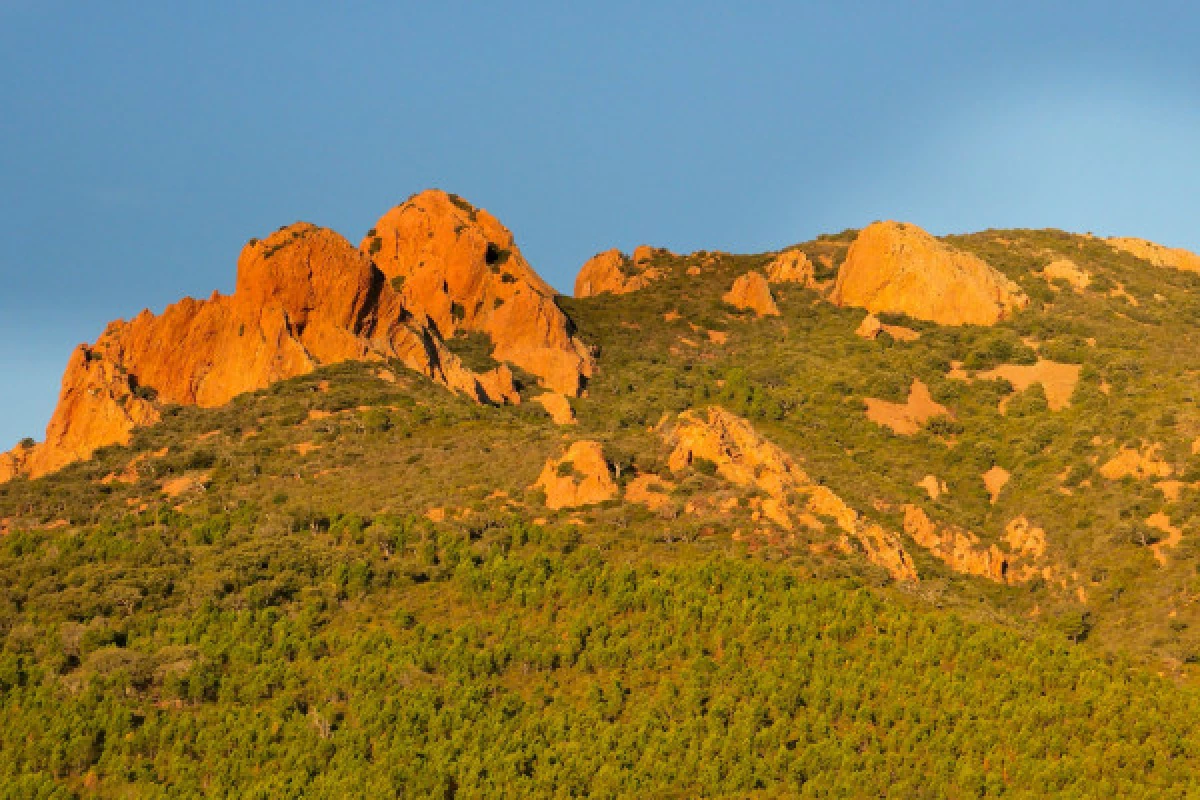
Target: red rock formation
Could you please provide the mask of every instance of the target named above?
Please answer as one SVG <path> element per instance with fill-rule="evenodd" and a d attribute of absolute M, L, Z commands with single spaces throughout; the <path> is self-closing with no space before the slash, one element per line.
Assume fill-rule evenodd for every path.
<path fill-rule="evenodd" d="M 543 407 L 557 425 L 577 424 L 577 420 L 574 411 L 566 397 L 560 394 L 549 392 L 534 397 L 533 401 Z"/>
<path fill-rule="evenodd" d="M 675 425 L 663 429 L 662 434 L 672 448 L 668 463 L 673 471 L 680 472 L 699 458 L 713 462 L 722 477 L 736 485 L 757 488 L 765 495 L 761 505 L 763 515 L 787 531 L 797 524 L 819 524 L 818 517 L 831 517 L 842 532 L 841 547 L 849 551 L 851 538 L 863 550 L 868 560 L 885 568 L 896 580 L 917 581 L 917 572 L 897 535 L 862 517 L 829 488 L 812 480 L 790 455 L 760 435 L 748 421 L 718 407 L 710 407 L 705 415 L 691 410 L 680 414 Z"/>
<path fill-rule="evenodd" d="M 896 312 L 944 325 L 993 324 L 1027 305 L 1029 300 L 1015 283 L 974 255 L 952 248 L 915 226 L 892 222 L 877 222 L 863 229 L 850 247 L 839 273 L 830 299 L 837 305 L 860 307 L 872 312 Z"/>
<path fill-rule="evenodd" d="M 538 377 L 547 388 L 572 397 L 580 394 L 595 365 L 585 345 L 573 335 L 571 323 L 555 302 L 556 292 L 526 263 L 510 232 L 485 210 L 475 208 L 459 197 L 428 189 L 387 212 L 363 240 L 359 250 L 374 262 L 399 292 L 405 306 L 419 313 L 447 339 L 459 330 L 482 332 L 491 336 L 495 360 L 510 362 Z"/>
<path fill-rule="evenodd" d="M 797 283 L 807 287 L 812 287 L 816 286 L 814 266 L 803 251 L 796 249 L 781 251 L 766 267 L 766 275 L 768 280 L 773 283 Z"/>
<path fill-rule="evenodd" d="M 18 475 L 39 476 L 91 455 L 100 446 L 128 442 L 132 429 L 158 420 L 160 403 L 220 406 L 239 394 L 343 360 L 395 358 L 424 375 L 482 402 L 519 402 L 511 371 L 505 364 L 480 376 L 470 371 L 441 342 L 458 327 L 489 333 L 494 343 L 494 358 L 524 367 L 557 390 L 574 396 L 593 367 L 589 353 L 570 332 L 570 323 L 553 301 L 553 292 L 524 261 L 507 231 L 493 217 L 439 191 L 421 194 L 385 215 L 378 229 L 389 250 L 381 252 L 370 236 L 360 251 L 335 232 L 301 222 L 246 245 L 239 258 L 235 294 L 199 301 L 187 297 L 156 316 L 146 310 L 131 320 L 112 322 L 93 346 L 81 345 L 71 357 L 44 443 L 0 455 L 0 482 Z"/>
<path fill-rule="evenodd" d="M 781 316 L 767 282 L 762 274 L 756 271 L 750 271 L 736 278 L 731 288 L 722 298 L 728 304 L 743 310 L 753 310 L 759 317 L 768 316 Z"/>
<path fill-rule="evenodd" d="M 1120 251 L 1125 252 L 1159 267 L 1165 267 L 1194 272 L 1200 272 L 1200 256 L 1182 248 L 1171 248 L 1142 239 L 1127 237 L 1111 237 L 1106 240 L 1109 245 Z"/>
<path fill-rule="evenodd" d="M 589 440 L 575 441 L 561 457 L 549 459 L 533 487 L 545 490 L 547 507 L 552 509 L 573 508 L 605 502 L 616 497 L 618 489 L 600 443 Z"/>
<path fill-rule="evenodd" d="M 668 252 L 642 245 L 635 249 L 632 259 L 615 248 L 598 254 L 585 263 L 578 274 L 575 283 L 574 296 L 580 298 L 607 293 L 612 294 L 625 294 L 640 290 L 665 276 L 665 271 L 648 265 L 656 255 Z"/>
<path fill-rule="evenodd" d="M 957 572 L 982 577 L 995 582 L 1013 584 L 1027 582 L 1036 578 L 1061 582 L 1060 571 L 1045 558 L 1046 545 L 1045 532 L 1022 517 L 1015 518 L 1007 524 L 1002 548 L 994 544 L 986 545 L 972 532 L 953 526 L 937 526 L 920 507 L 907 503 L 904 509 L 904 530 L 918 544 Z"/>

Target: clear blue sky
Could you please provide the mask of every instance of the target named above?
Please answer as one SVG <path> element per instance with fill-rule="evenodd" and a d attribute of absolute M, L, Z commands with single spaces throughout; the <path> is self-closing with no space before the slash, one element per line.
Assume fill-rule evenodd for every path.
<path fill-rule="evenodd" d="M 173 3 L 0 1 L 0 449 L 27 435 L 41 436 L 71 347 L 96 338 L 108 320 L 233 287 L 236 255 L 244 241 L 299 218 L 330 226 L 356 241 L 384 210 L 430 185 L 455 191 L 494 212 L 513 230 L 529 261 L 560 289 L 568 290 L 580 263 L 601 249 L 651 243 L 676 249 L 768 250 L 880 218 L 906 219 L 939 233 L 1014 225 L 1136 235 L 1200 251 L 1197 184 L 1200 180 L 1200 14 L 1187 3 L 1036 2 L 603 3 Z"/>

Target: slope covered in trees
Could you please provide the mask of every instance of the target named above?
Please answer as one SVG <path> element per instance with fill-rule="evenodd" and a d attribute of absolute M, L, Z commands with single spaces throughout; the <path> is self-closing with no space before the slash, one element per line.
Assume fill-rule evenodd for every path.
<path fill-rule="evenodd" d="M 1029 302 L 992 326 L 945 326 L 884 311 L 868 326 L 865 310 L 828 302 L 854 231 L 802 244 L 788 253 L 803 280 L 784 280 L 775 256 L 646 251 L 638 267 L 655 278 L 633 292 L 556 299 L 597 368 L 558 426 L 537 402 L 538 380 L 514 367 L 515 406 L 479 405 L 390 360 L 327 366 L 211 408 L 162 405 L 162 421 L 57 473 L 0 484 L 0 796 L 710 796 L 1186 796 L 1197 791 L 1198 525 L 1200 412 L 1196 410 L 1198 275 L 1148 263 L 1101 240 L 1053 231 L 991 231 L 943 240 L 1012 280 Z M 741 482 L 709 457 L 673 463 L 669 433 L 682 412 L 717 405 L 802 468 L 806 482 L 779 486 L 761 473 Z M 577 441 L 598 443 L 617 491 L 601 503 L 551 508 L 536 481 L 549 462 L 560 479 L 575 480 L 575 466 L 558 460 Z M 818 486 L 901 544 L 919 580 L 897 580 L 811 500 Z M 485 332 L 447 330 L 443 345 L 473 371 L 494 370 L 498 353 Z M 916 384 L 942 409 L 903 434 L 871 417 L 870 406 L 904 409 Z M 779 316 L 757 316 L 721 299 L 748 272 L 764 273 Z"/>

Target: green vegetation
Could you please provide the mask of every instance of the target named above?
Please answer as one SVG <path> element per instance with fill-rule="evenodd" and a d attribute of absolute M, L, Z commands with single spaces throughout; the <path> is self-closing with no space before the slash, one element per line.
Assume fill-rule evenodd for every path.
<path fill-rule="evenodd" d="M 311 513 L 282 520 L 248 505 L 216 513 L 145 512 L 69 533 L 10 536 L 0 556 L 9 610 L 0 665 L 0 696 L 8 722 L 0 731 L 0 782 L 14 798 L 97 784 L 104 793 L 241 796 L 647 796 L 745 795 L 757 791 L 795 796 L 1162 796 L 1196 789 L 1200 697 L 1117 661 L 1104 662 L 1061 640 L 1024 636 L 843 580 L 814 579 L 791 563 L 768 564 L 695 544 L 653 549 L 629 542 L 634 565 L 612 562 L 593 538 L 501 518 L 484 525 L 442 526 L 405 516 Z"/>
<path fill-rule="evenodd" d="M 571 429 L 555 428 L 539 406 L 481 407 L 393 363 L 335 365 L 211 409 L 166 407 L 162 423 L 49 477 L 0 487 L 0 633 L 0 797 L 109 796 L 1179 797 L 1200 793 L 1197 668 L 1200 653 L 1200 456 L 1191 451 L 1200 429 L 1196 397 L 1200 276 L 1150 267 L 1095 240 L 1054 231 L 990 231 L 949 240 L 983 257 L 1026 289 L 1033 307 L 992 328 L 945 328 L 889 314 L 883 320 L 919 331 L 917 342 L 855 337 L 862 310 L 836 308 L 797 284 L 772 286 L 782 317 L 762 320 L 728 310 L 719 299 L 738 274 L 765 266 L 769 255 L 655 255 L 664 279 L 633 295 L 558 300 L 600 360 Z M 743 416 L 870 521 L 901 532 L 906 502 L 995 544 L 1018 516 L 1045 530 L 1047 555 L 1069 580 L 1034 579 L 1008 586 L 957 573 L 905 536 L 922 582 L 898 586 L 859 556 L 831 548 L 833 532 L 775 530 L 752 511 L 757 492 L 729 485 L 711 460 L 671 475 L 658 424 L 678 412 L 715 403 Z M 600 440 L 622 487 L 637 475 L 659 475 L 660 511 L 621 501 L 553 512 L 533 484 L 544 464 L 577 437 Z M 866 419 L 865 398 L 903 402 L 915 377 L 954 413 L 903 437 Z M 1052 412 L 1045 388 L 978 378 L 979 371 L 1043 359 L 1082 366 L 1069 407 Z M 1122 448 L 1154 444 L 1179 485 L 1104 477 L 1100 468 Z M 799 245 L 824 279 L 834 276 L 855 233 L 851 230 Z M 487 335 L 461 332 L 445 343 L 472 370 L 495 368 Z M 1080 293 L 1037 274 L 1063 256 L 1089 270 L 1094 283 Z M 980 476 L 994 465 L 1013 473 L 994 505 Z M 916 483 L 930 473 L 948 486 L 935 501 Z M 1158 512 L 1183 533 L 1177 540 L 1147 521 Z M 536 382 L 514 369 L 527 400 Z"/>

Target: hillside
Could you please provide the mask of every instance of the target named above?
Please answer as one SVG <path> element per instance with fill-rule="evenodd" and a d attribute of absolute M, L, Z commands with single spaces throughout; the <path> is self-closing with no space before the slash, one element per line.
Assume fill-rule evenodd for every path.
<path fill-rule="evenodd" d="M 582 267 L 575 297 L 553 296 L 498 220 L 453 195 L 426 191 L 385 214 L 356 249 L 333 231 L 299 224 L 247 245 L 238 263 L 238 291 L 115 324 L 73 358 L 46 442 L 20 445 L 0 463 L 0 695 L 9 724 L 0 735 L 0 796 L 347 796 L 912 796 L 1185 796 L 1197 788 L 1197 607 L 1200 414 L 1195 403 L 1200 278 L 1192 255 L 1135 240 L 1010 229 L 935 239 L 911 224 L 877 223 L 762 255 L 654 249 L 602 253 Z"/>

